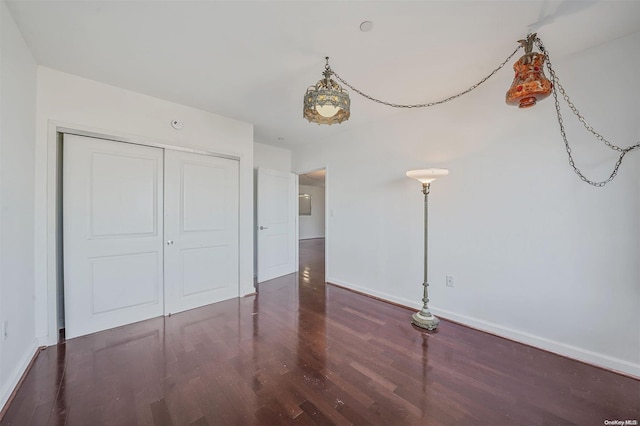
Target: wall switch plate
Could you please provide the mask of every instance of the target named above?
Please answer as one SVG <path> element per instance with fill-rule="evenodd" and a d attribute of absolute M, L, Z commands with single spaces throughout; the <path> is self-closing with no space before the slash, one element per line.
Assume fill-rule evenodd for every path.
<path fill-rule="evenodd" d="M 452 276 L 446 276 L 446 286 L 449 287 L 454 287 L 454 280 Z"/>

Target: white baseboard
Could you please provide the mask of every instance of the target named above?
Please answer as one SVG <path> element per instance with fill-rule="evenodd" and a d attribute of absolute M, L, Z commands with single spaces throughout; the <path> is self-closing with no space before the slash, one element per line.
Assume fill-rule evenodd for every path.
<path fill-rule="evenodd" d="M 430 310 L 436 315 L 444 319 L 450 320 L 467 326 L 534 347 L 584 362 L 640 378 L 640 364 L 635 363 L 552 340 L 473 317 L 460 314 L 431 305 Z M 419 310 L 422 306 L 421 302 L 405 299 L 382 292 L 376 291 L 329 277 L 326 282 L 332 283 L 388 301 Z"/>
<path fill-rule="evenodd" d="M 386 293 L 373 290 L 366 288 L 334 278 L 327 278 L 327 283 L 333 283 L 346 288 L 350 289 L 391 302 L 405 306 L 409 308 L 414 308 L 418 310 L 422 307 L 421 303 L 411 300 L 402 298 Z"/>
<path fill-rule="evenodd" d="M 60 336 L 54 336 L 50 339 L 48 335 L 44 336 L 36 337 L 37 346 L 40 347 L 46 347 L 50 346 L 55 345 L 58 343 L 58 337 Z"/>
<path fill-rule="evenodd" d="M 6 404 L 11 396 L 12 392 L 13 392 L 37 351 L 39 346 L 37 340 L 34 340 L 25 352 L 21 360 L 15 368 L 7 374 L 8 380 L 3 383 L 0 389 L 0 412 L 4 410 Z"/>
<path fill-rule="evenodd" d="M 435 315 L 466 325 L 470 327 L 525 344 L 574 359 L 591 364 L 640 378 L 640 365 L 617 358 L 578 347 L 559 342 L 535 335 L 517 330 L 479 319 L 463 315 L 457 314 L 453 312 L 435 307 L 430 307 L 430 309 Z"/>

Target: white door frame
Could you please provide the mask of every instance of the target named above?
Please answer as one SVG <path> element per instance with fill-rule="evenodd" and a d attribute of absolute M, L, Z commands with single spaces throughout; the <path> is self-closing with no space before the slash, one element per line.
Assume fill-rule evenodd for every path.
<path fill-rule="evenodd" d="M 329 174 L 329 167 L 326 165 L 320 165 L 320 166 L 295 172 L 299 176 L 308 173 L 325 169 L 325 221 L 324 225 L 325 229 L 325 283 L 328 279 L 330 269 L 329 264 L 329 245 L 328 243 L 330 234 L 329 223 L 330 212 L 329 181 L 330 181 Z M 296 229 L 298 245 L 299 247 L 299 219 Z M 298 193 L 295 194 L 296 199 L 295 201 L 297 206 L 298 200 Z M 298 264 L 299 262 L 299 249 L 298 251 Z M 299 184 L 299 177 L 298 182 Z"/>
<path fill-rule="evenodd" d="M 49 120 L 47 132 L 47 160 L 46 179 L 47 183 L 46 198 L 46 223 L 45 227 L 46 239 L 46 279 L 47 335 L 40 338 L 38 344 L 48 346 L 58 344 L 58 323 L 59 319 L 58 304 L 58 295 L 63 284 L 62 217 L 62 145 L 63 134 L 70 134 L 146 146 L 183 151 L 235 160 L 242 164 L 243 159 L 236 155 L 230 155 L 212 151 L 188 148 L 165 143 L 160 143 L 155 139 L 148 138 L 141 136 L 109 131 L 92 127 Z M 240 222 L 238 231 L 239 235 L 239 259 L 243 258 L 241 249 L 242 243 L 241 236 L 242 222 Z M 238 294 L 242 296 L 242 284 L 239 278 L 238 289 Z M 239 183 L 242 188 L 242 178 Z"/>

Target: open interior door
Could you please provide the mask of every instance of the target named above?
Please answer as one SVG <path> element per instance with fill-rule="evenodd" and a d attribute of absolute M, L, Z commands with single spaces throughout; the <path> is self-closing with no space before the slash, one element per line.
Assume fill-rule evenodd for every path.
<path fill-rule="evenodd" d="M 257 173 L 257 277 L 258 283 L 295 272 L 297 267 L 297 177 L 294 173 L 258 168 Z"/>

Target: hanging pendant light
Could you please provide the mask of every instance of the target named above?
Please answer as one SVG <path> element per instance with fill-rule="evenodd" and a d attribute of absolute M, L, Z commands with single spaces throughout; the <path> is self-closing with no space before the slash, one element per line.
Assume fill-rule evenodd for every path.
<path fill-rule="evenodd" d="M 304 99 L 303 117 L 312 122 L 329 125 L 347 120 L 350 116 L 350 101 L 348 92 L 332 79 L 332 76 L 350 90 L 373 102 L 395 108 L 428 108 L 449 102 L 467 94 L 480 86 L 505 66 L 524 46 L 525 54 L 514 65 L 515 76 L 511 86 L 506 95 L 506 104 L 517 105 L 521 108 L 528 108 L 533 106 L 539 101 L 553 94 L 555 99 L 555 107 L 561 135 L 565 145 L 570 165 L 581 180 L 595 187 L 601 187 L 612 181 L 616 176 L 623 159 L 631 151 L 640 150 L 640 142 L 624 147 L 615 146 L 591 127 L 572 102 L 562 86 L 551 64 L 549 52 L 535 33 L 520 41 L 520 45 L 501 63 L 492 71 L 478 82 L 466 89 L 443 99 L 419 104 L 403 104 L 389 102 L 369 95 L 348 82 L 330 68 L 327 56 L 324 74 L 324 79 L 307 89 Z M 582 171 L 576 167 L 566 134 L 560 109 L 559 97 L 565 100 L 573 113 L 587 130 L 607 147 L 620 153 L 617 162 L 608 178 L 601 181 L 589 180 Z M 547 79 L 544 74 L 543 65 L 548 69 L 551 80 Z M 534 43 L 541 53 L 533 52 Z"/>
<path fill-rule="evenodd" d="M 518 41 L 525 47 L 525 55 L 520 58 L 513 66 L 515 73 L 514 79 L 510 88 L 506 94 L 506 103 L 510 105 L 517 105 L 521 108 L 528 108 L 534 106 L 538 100 L 541 100 L 549 96 L 552 90 L 552 83 L 545 76 L 543 70 L 543 65 L 546 57 L 540 53 L 532 52 L 533 46 L 536 37 L 535 33 L 528 36 L 526 40 Z"/>
<path fill-rule="evenodd" d="M 323 72 L 324 78 L 318 81 L 315 85 L 308 88 L 304 96 L 303 116 L 309 121 L 319 124 L 333 124 L 340 123 L 349 119 L 350 115 L 350 99 L 347 91 L 332 79 L 333 72 L 328 63 L 329 57 L 326 57 L 325 71 Z"/>

